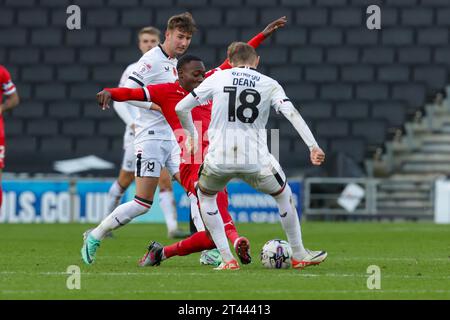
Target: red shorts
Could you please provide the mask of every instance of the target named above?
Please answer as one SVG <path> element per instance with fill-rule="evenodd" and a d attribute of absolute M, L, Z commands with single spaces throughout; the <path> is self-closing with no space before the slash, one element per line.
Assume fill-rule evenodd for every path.
<path fill-rule="evenodd" d="M 0 114 L 0 169 L 3 169 L 4 167 L 5 149 L 5 140 L 4 127 L 3 118 Z"/>
<path fill-rule="evenodd" d="M 200 168 L 201 164 L 185 164 L 181 163 L 180 166 L 180 178 L 182 185 L 187 191 L 196 195 L 195 185 L 198 180 L 198 172 Z M 217 193 L 217 203 L 220 214 L 225 225 L 226 224 L 232 222 L 232 219 L 228 211 L 228 193 L 225 187 L 223 190 Z"/>

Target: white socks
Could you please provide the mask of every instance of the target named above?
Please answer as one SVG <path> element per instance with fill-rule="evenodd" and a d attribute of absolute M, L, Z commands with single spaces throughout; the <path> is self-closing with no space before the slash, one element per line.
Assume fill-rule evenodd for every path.
<path fill-rule="evenodd" d="M 91 233 L 94 238 L 98 240 L 102 240 L 109 231 L 114 230 L 121 227 L 128 223 L 134 218 L 147 212 L 151 208 L 152 202 L 135 196 L 134 200 L 130 201 L 119 206 L 100 223 Z"/>
<path fill-rule="evenodd" d="M 112 185 L 109 190 L 108 194 L 107 207 L 107 214 L 108 214 L 112 213 L 114 209 L 118 206 L 123 195 L 125 191 L 119 184 L 117 180 L 112 184 Z"/>
<path fill-rule="evenodd" d="M 199 188 L 197 192 L 200 203 L 200 212 L 206 227 L 210 233 L 213 240 L 217 248 L 220 252 L 223 260 L 227 262 L 234 259 L 230 249 L 226 235 L 223 221 L 219 212 L 216 200 L 217 195 L 212 196 L 207 194 L 202 193 Z"/>
<path fill-rule="evenodd" d="M 293 256 L 297 259 L 301 259 L 306 253 L 305 249 L 302 242 L 301 228 L 298 216 L 297 211 L 293 202 L 292 196 L 292 192 L 289 185 L 286 183 L 285 189 L 278 195 L 273 197 L 277 203 L 279 209 L 281 222 L 283 228 L 287 236 L 288 241 L 293 251 Z"/>
<path fill-rule="evenodd" d="M 198 205 L 198 199 L 194 194 L 190 193 L 189 192 L 188 196 L 190 200 L 190 207 L 191 217 L 196 228 L 197 232 L 204 231 L 205 231 L 205 227 L 201 217 L 200 211 Z"/>
<path fill-rule="evenodd" d="M 165 190 L 159 192 L 159 203 L 164 215 L 167 227 L 169 233 L 174 231 L 178 229 L 177 216 L 175 201 L 172 190 Z"/>

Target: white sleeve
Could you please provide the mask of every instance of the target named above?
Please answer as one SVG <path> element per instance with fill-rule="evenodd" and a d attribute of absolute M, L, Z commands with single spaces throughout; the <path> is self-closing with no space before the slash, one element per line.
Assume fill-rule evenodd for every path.
<path fill-rule="evenodd" d="M 200 85 L 191 92 L 192 96 L 197 100 L 197 105 L 205 104 L 206 103 L 213 98 L 214 86 L 215 83 L 217 83 L 217 72 L 204 80 Z"/>
<path fill-rule="evenodd" d="M 310 150 L 311 150 L 315 147 L 318 147 L 318 144 L 308 126 L 298 111 L 293 105 L 290 100 L 286 97 L 285 93 L 281 86 L 277 83 L 272 94 L 272 105 L 277 113 L 282 113 L 290 122 L 294 127 Z"/>
<path fill-rule="evenodd" d="M 143 87 L 152 84 L 151 82 L 154 78 L 157 73 L 158 67 L 159 62 L 154 59 L 151 59 L 144 54 L 131 70 L 130 74 L 128 77 L 127 81 L 130 80 L 134 82 L 141 87 Z"/>
<path fill-rule="evenodd" d="M 128 103 L 126 102 L 113 101 L 113 108 L 114 108 L 116 112 L 125 123 L 127 126 L 131 126 L 134 122 L 134 119 L 130 113 L 128 109 Z"/>
<path fill-rule="evenodd" d="M 190 136 L 194 138 L 197 142 L 198 138 L 198 134 L 193 121 L 191 111 L 193 108 L 199 104 L 197 100 L 192 93 L 185 97 L 176 105 L 175 110 L 183 128 L 189 132 Z"/>
<path fill-rule="evenodd" d="M 114 101 L 113 103 L 113 107 L 120 118 L 124 121 L 127 126 L 131 126 L 134 122 L 134 118 L 132 114 L 131 114 L 127 103 L 125 102 Z M 127 80 L 133 67 L 133 64 L 131 64 L 123 72 L 119 82 L 118 87 L 125 87 L 126 80 Z"/>
<path fill-rule="evenodd" d="M 213 85 L 214 74 L 206 79 L 195 89 L 188 95 L 181 100 L 176 106 L 175 110 L 184 129 L 186 129 L 192 137 L 197 138 L 198 136 L 192 117 L 191 112 L 192 109 L 197 106 L 205 103 L 212 98 Z"/>

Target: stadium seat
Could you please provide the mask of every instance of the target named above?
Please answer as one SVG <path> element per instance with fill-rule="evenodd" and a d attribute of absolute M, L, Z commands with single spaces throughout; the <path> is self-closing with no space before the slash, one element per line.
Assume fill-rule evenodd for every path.
<path fill-rule="evenodd" d="M 360 119 L 365 119 L 369 117 L 369 104 L 367 101 L 359 100 L 353 100 L 351 101 L 346 101 L 337 103 L 335 108 L 337 113 L 338 118 L 347 119 L 352 119 L 356 121 Z"/>
<path fill-rule="evenodd" d="M 82 119 L 76 119 L 78 120 L 74 120 L 64 121 L 64 126 L 63 124 L 62 132 L 64 135 L 77 137 L 82 136 L 94 136 L 95 130 L 95 124 L 94 120 Z"/>
<path fill-rule="evenodd" d="M 450 54 L 449 36 L 450 12 L 448 0 L 145 0 L 77 0 L 76 4 L 83 8 L 82 32 L 67 30 L 65 26 L 67 1 L 49 0 L 5 0 L 0 15 L 0 60 L 9 69 L 21 98 L 21 104 L 14 110 L 5 114 L 8 151 L 7 158 L 8 171 L 16 172 L 24 169 L 24 157 L 36 159 L 31 167 L 38 171 L 41 158 L 43 170 L 52 171 L 51 159 L 46 155 L 55 150 L 58 156 L 73 157 L 96 149 L 95 144 L 101 143 L 98 154 L 120 164 L 124 123 L 113 110 L 102 111 L 96 104 L 95 94 L 105 87 L 116 86 L 125 67 L 142 56 L 136 46 L 136 33 L 142 26 L 153 25 L 164 30 L 168 18 L 173 14 L 189 10 L 197 21 L 200 30 L 194 35 L 189 52 L 203 59 L 207 68 L 217 67 L 225 58 L 227 45 L 234 40 L 246 41 L 262 30 L 267 22 L 284 14 L 289 18 L 288 25 L 265 42 L 257 51 L 261 58 L 259 70 L 278 80 L 321 144 L 329 152 L 341 151 L 356 161 L 362 162 L 368 146 L 384 143 L 389 128 L 402 126 L 406 119 L 449 82 Z M 281 128 L 280 134 L 287 139 L 281 145 L 283 151 L 294 156 L 285 158 L 286 172 L 297 172 L 300 162 L 305 170 L 310 167 L 304 153 L 297 133 L 282 115 L 272 115 L 267 128 Z M 373 4 L 382 6 L 382 31 L 363 28 L 367 16 L 364 10 Z M 17 144 L 24 144 L 21 150 Z"/>
<path fill-rule="evenodd" d="M 59 126 L 57 121 L 52 119 L 43 119 L 45 120 L 35 121 L 28 121 L 27 126 L 27 134 L 31 136 L 52 136 L 57 135 Z"/>
<path fill-rule="evenodd" d="M 68 101 L 62 100 L 64 101 L 59 101 L 50 103 L 48 106 L 48 115 L 53 118 L 59 118 L 64 119 L 73 118 L 78 119 L 81 115 L 81 108 L 79 103 L 78 102 L 74 102 Z"/>
<path fill-rule="evenodd" d="M 52 137 L 48 138 L 42 138 L 41 144 L 40 151 L 46 154 L 54 154 L 54 160 L 61 160 L 68 157 L 72 154 L 73 149 L 72 148 L 72 143 L 71 139 L 67 138 L 57 137 Z"/>
<path fill-rule="evenodd" d="M 5 124 L 5 130 L 7 131 L 8 135 L 8 137 L 13 136 L 19 136 L 25 131 L 24 126 L 25 121 L 19 118 L 11 118 L 13 119 L 9 119 Z"/>
<path fill-rule="evenodd" d="M 91 137 L 87 138 L 77 138 L 75 141 L 75 150 L 76 154 L 81 156 L 84 155 L 95 154 L 97 155 L 106 153 L 109 148 L 108 145 L 108 139 L 103 137 Z"/>

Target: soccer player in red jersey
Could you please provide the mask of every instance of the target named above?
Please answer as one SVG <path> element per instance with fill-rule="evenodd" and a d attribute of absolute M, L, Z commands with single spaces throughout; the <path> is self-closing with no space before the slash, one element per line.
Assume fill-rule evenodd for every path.
<path fill-rule="evenodd" d="M 198 131 L 205 133 L 204 139 L 199 140 L 199 145 L 195 148 L 197 152 L 193 155 L 184 150 L 184 132 L 175 111 L 176 104 L 194 89 L 207 77 L 219 70 L 231 68 L 227 60 L 218 68 L 206 72 L 203 62 L 197 57 L 186 55 L 179 59 L 177 67 L 179 82 L 153 85 L 137 89 L 121 88 L 108 88 L 97 94 L 97 100 L 102 108 L 107 108 L 110 100 L 119 101 L 135 100 L 140 101 L 150 101 L 160 106 L 161 111 L 174 132 L 182 150 L 180 170 L 181 183 L 194 203 L 196 203 L 196 194 L 195 185 L 198 179 L 198 172 L 209 143 L 206 135 L 210 120 L 211 112 L 211 104 L 209 103 L 193 110 L 192 116 L 198 127 Z M 181 256 L 200 251 L 215 248 L 214 243 L 205 230 L 196 206 L 191 206 L 194 222 L 199 232 L 186 239 L 163 248 L 158 242 L 151 242 L 148 253 L 140 260 L 140 265 L 157 265 L 163 260 L 177 255 Z M 247 239 L 239 236 L 228 212 L 228 197 L 225 189 L 218 194 L 217 204 L 225 226 L 225 231 L 229 240 L 233 243 L 236 251 L 242 263 L 246 264 L 251 262 L 249 251 L 249 243 Z M 285 25 L 287 19 L 283 17 L 271 23 L 259 34 L 249 41 L 250 45 L 256 48 L 262 41 L 273 33 L 276 29 Z"/>
<path fill-rule="evenodd" d="M 5 149 L 5 136 L 4 127 L 3 112 L 11 109 L 15 107 L 19 104 L 19 96 L 15 86 L 11 79 L 10 73 L 8 71 L 4 66 L 0 65 L 0 209 L 2 204 L 2 186 L 1 188 L 2 171 L 4 167 Z M 5 96 L 5 100 L 3 103 L 3 96 Z"/>

